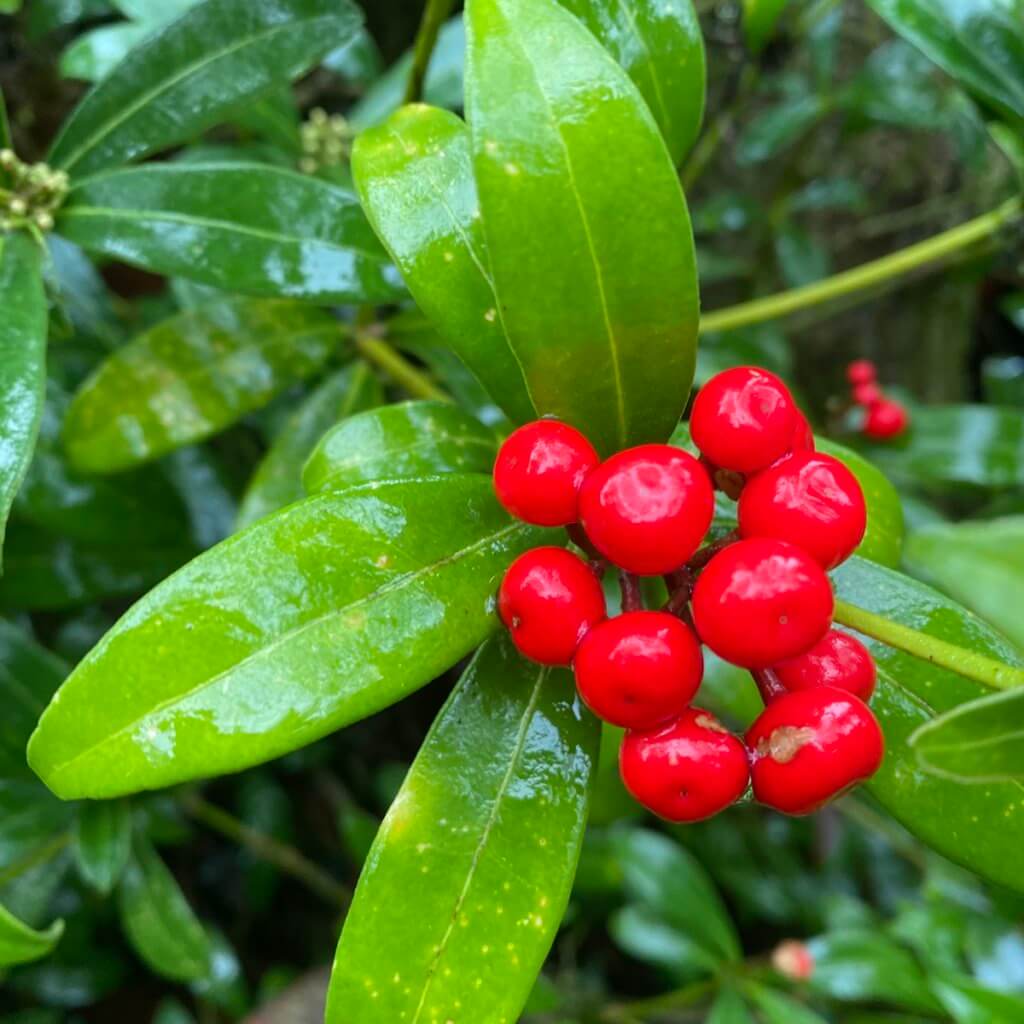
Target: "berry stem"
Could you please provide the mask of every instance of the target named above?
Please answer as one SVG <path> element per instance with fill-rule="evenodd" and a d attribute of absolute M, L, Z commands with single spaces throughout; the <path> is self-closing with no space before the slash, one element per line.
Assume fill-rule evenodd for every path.
<path fill-rule="evenodd" d="M 689 602 L 692 596 L 693 578 L 688 569 L 684 568 L 664 576 L 664 580 L 670 596 L 668 600 L 663 607 L 664 611 L 682 619 L 692 627 L 692 619 L 689 609 Z"/>
<path fill-rule="evenodd" d="M 716 554 L 740 539 L 738 530 L 734 529 L 701 549 L 691 558 L 686 567 L 691 576 L 697 573 L 707 565 Z"/>
<path fill-rule="evenodd" d="M 571 542 L 587 554 L 592 561 L 604 563 L 604 559 L 590 541 L 580 523 L 573 523 L 566 526 L 566 530 Z"/>
<path fill-rule="evenodd" d="M 638 578 L 639 577 L 620 569 L 619 577 L 622 611 L 628 612 L 643 610 L 643 601 Z"/>
<path fill-rule="evenodd" d="M 751 670 L 752 676 L 761 696 L 763 702 L 766 706 L 774 700 L 787 692 L 774 671 L 770 669 Z"/>
<path fill-rule="evenodd" d="M 1024 669 L 1010 666 L 981 654 L 946 642 L 841 600 L 836 600 L 834 617 L 835 621 L 896 649 L 997 690 L 1003 690 L 1024 685 Z"/>
<path fill-rule="evenodd" d="M 415 41 L 413 62 L 404 97 L 404 103 L 419 102 L 422 98 L 423 88 L 427 71 L 442 25 L 449 15 L 454 5 L 454 0 L 426 0 L 421 22 Z"/>

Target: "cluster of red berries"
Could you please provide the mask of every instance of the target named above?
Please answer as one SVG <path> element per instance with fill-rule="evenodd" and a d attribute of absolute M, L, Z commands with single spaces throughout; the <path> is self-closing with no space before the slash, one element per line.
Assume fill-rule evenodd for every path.
<path fill-rule="evenodd" d="M 511 565 L 499 589 L 499 612 L 520 652 L 543 665 L 572 665 L 581 699 L 601 718 L 627 730 L 619 754 L 625 787 L 645 806 L 672 822 L 696 821 L 717 813 L 743 796 L 751 782 L 756 800 L 788 814 L 806 814 L 878 769 L 883 753 L 882 733 L 866 702 L 874 689 L 875 669 L 870 653 L 856 638 L 831 628 L 834 600 L 827 572 L 851 554 L 866 530 L 866 508 L 858 481 L 841 462 L 814 450 L 813 434 L 784 384 L 769 372 L 745 366 L 720 373 L 700 390 L 693 407 L 690 432 L 702 458 L 670 445 L 648 444 L 624 450 L 603 461 L 582 433 L 554 419 L 537 420 L 516 430 L 502 446 L 493 472 L 497 497 L 513 515 L 532 524 L 564 527 L 587 559 L 558 546 L 529 550 Z M 767 707 L 742 738 L 729 733 L 712 714 L 691 705 L 703 679 L 702 643 L 723 658 L 752 672 Z M 713 518 L 716 486 L 738 497 L 738 530 L 704 545 Z M 670 597 L 660 610 L 644 609 L 639 576 L 663 576 Z M 609 619 L 601 579 L 610 565 L 618 568 L 623 612 Z"/>
<path fill-rule="evenodd" d="M 865 410 L 862 431 L 864 435 L 875 440 L 887 440 L 899 436 L 905 432 L 909 424 L 909 415 L 905 407 L 897 401 L 886 397 L 878 383 L 877 368 L 873 362 L 864 359 L 851 362 L 845 371 L 850 385 L 852 402 Z"/>

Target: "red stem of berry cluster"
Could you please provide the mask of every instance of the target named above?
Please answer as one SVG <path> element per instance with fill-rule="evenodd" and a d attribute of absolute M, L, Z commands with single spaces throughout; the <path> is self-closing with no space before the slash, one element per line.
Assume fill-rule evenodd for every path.
<path fill-rule="evenodd" d="M 619 577 L 622 612 L 631 612 L 643 610 L 643 600 L 638 577 L 620 569 Z"/>
<path fill-rule="evenodd" d="M 786 690 L 773 670 L 769 669 L 752 670 L 751 674 L 758 689 L 765 707 L 778 697 L 784 694 Z"/>
<path fill-rule="evenodd" d="M 716 554 L 739 539 L 738 530 L 732 530 L 717 540 L 700 549 L 682 569 L 665 575 L 664 579 L 669 593 L 669 599 L 663 607 L 664 611 L 679 617 L 692 626 L 692 617 L 689 610 L 689 605 L 696 577 Z"/>

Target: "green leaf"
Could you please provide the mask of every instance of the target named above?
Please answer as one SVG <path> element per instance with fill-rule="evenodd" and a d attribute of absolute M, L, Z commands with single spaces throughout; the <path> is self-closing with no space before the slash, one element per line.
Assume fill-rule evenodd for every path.
<path fill-rule="evenodd" d="M 120 879 L 128 863 L 132 848 L 132 819 L 130 806 L 124 801 L 86 802 L 80 809 L 76 823 L 73 851 L 79 872 L 85 881 L 103 896 L 109 894 Z"/>
<path fill-rule="evenodd" d="M 194 981 L 207 976 L 212 952 L 211 940 L 192 910 L 174 877 L 148 841 L 137 836 L 119 888 L 119 908 L 122 926 L 129 941 L 142 960 L 157 974 L 176 981 Z"/>
<path fill-rule="evenodd" d="M 5 99 L 2 89 L 0 89 L 0 148 L 11 148 L 12 142 L 12 138 Z"/>
<path fill-rule="evenodd" d="M 631 904 L 615 912 L 609 920 L 609 931 L 616 945 L 636 959 L 664 970 L 681 983 L 714 973 L 720 965 L 720 958 L 710 952 L 687 931 L 682 930 L 665 920 L 659 911 L 648 906 Z"/>
<path fill-rule="evenodd" d="M 1024 843 L 1024 804 L 1021 784 L 1014 782 L 969 785 L 925 773 L 908 741 L 918 728 L 939 715 L 988 692 L 981 685 L 865 637 L 878 665 L 879 684 L 871 704 L 883 727 L 888 748 L 881 769 L 866 786 L 893 816 L 939 853 L 993 881 L 1022 892 L 1024 884 L 1013 853 Z M 833 572 L 838 597 L 909 627 L 1014 666 L 1023 662 L 1012 646 L 981 620 L 922 583 L 855 557 Z"/>
<path fill-rule="evenodd" d="M 302 479 L 307 493 L 343 490 L 351 486 L 375 480 L 425 476 L 442 473 L 491 473 L 497 452 L 497 440 L 494 433 L 469 414 L 449 403 L 434 401 L 414 401 L 390 405 L 358 414 L 339 424 L 327 433 L 316 447 L 303 470 Z"/>
<path fill-rule="evenodd" d="M 724 987 L 719 990 L 706 1019 L 705 1024 L 756 1024 L 754 1017 L 741 996 L 735 989 Z"/>
<path fill-rule="evenodd" d="M 503 634 L 483 647 L 464 674 L 435 723 L 384 822 L 361 877 L 336 956 L 326 1015 L 327 1024 L 438 1020 L 493 1021 L 518 1019 L 560 923 L 566 906 L 585 828 L 591 774 L 597 756 L 599 723 L 579 705 L 570 674 L 524 661 Z M 416 913 L 409 913 L 408 895 L 417 893 Z"/>
<path fill-rule="evenodd" d="M 415 104 L 397 111 L 385 124 L 360 134 L 353 149 L 353 174 L 369 218 L 401 272 L 416 302 L 455 352 L 514 421 L 523 422 L 537 417 L 518 361 L 506 337 L 491 276 L 472 167 L 468 130 L 458 116 L 436 108 Z"/>
<path fill-rule="evenodd" d="M 122 22 L 111 25 L 105 25 L 83 33 L 68 46 L 61 55 L 59 62 L 59 73 L 66 78 L 75 78 L 93 82 L 103 78 L 125 57 L 130 50 L 152 33 L 156 26 L 130 22 Z"/>
<path fill-rule="evenodd" d="M 242 528 L 306 495 L 302 482 L 303 467 L 314 448 L 328 429 L 339 421 L 380 404 L 384 397 L 380 383 L 365 363 L 358 362 L 328 377 L 296 410 L 280 430 L 268 452 L 254 473 L 239 508 L 237 528 Z"/>
<path fill-rule="evenodd" d="M 47 305 L 43 287 L 40 250 L 32 239 L 22 234 L 0 235 L 0 308 L 4 309 L 0 323 L 0 549 L 3 544 L 7 518 L 16 493 L 29 466 L 42 412 L 45 382 L 45 351 L 47 332 Z"/>
<path fill-rule="evenodd" d="M 81 472 L 103 473 L 129 469 L 218 432 L 321 368 L 339 343 L 339 323 L 326 311 L 287 300 L 224 299 L 181 313 L 154 326 L 109 357 L 80 388 L 69 407 L 64 426 L 65 447 L 73 466 Z"/>
<path fill-rule="evenodd" d="M 748 48 L 757 53 L 770 41 L 777 23 L 790 0 L 743 0 L 743 29 Z"/>
<path fill-rule="evenodd" d="M 759 114 L 756 120 L 749 123 L 736 143 L 736 161 L 742 165 L 751 165 L 765 162 L 795 143 L 828 112 L 830 103 L 827 96 L 810 91 L 787 98 Z"/>
<path fill-rule="evenodd" d="M 34 855 L 52 845 L 60 845 L 60 835 L 69 823 L 71 809 L 54 798 L 33 778 L 31 781 L 0 780 L 0 868 L 6 869 L 19 866 L 6 881 L 22 880 L 31 867 L 44 865 L 51 857 L 41 857 L 35 861 Z M 8 891 L 4 893 L 6 903 L 11 904 Z M 22 914 L 22 910 L 15 908 L 15 913 Z M 31 919 L 31 913 L 22 915 Z"/>
<path fill-rule="evenodd" d="M 80 176 L 134 160 L 192 138 L 220 121 L 230 112 L 303 73 L 361 26 L 360 12 L 347 0 L 206 0 L 129 52 L 124 60 L 84 98 L 65 123 L 49 154 L 49 163 Z"/>
<path fill-rule="evenodd" d="M 968 977 L 948 973 L 931 978 L 932 986 L 943 1006 L 957 1024 L 1007 1024 L 1024 1019 L 1024 1000 L 1018 995 L 999 992 L 986 987 Z"/>
<path fill-rule="evenodd" d="M 383 483 L 310 498 L 263 520 L 199 557 L 136 604 L 74 672 L 43 716 L 28 749 L 31 766 L 62 798 L 108 797 L 240 769 L 284 754 L 396 702 L 461 659 L 496 626 L 492 599 L 503 571 L 515 556 L 538 543 L 545 532 L 510 521 L 493 496 L 489 477 L 453 475 Z"/>
<path fill-rule="evenodd" d="M 826 1024 L 825 1019 L 792 997 L 776 990 L 760 984 L 749 984 L 746 989 L 748 995 L 759 1011 L 765 1024 Z"/>
<path fill-rule="evenodd" d="M 579 18 L 628 73 L 643 96 L 661 131 L 673 159 L 678 165 L 696 140 L 703 120 L 706 81 L 704 44 L 699 22 L 692 0 L 623 0 L 617 4 L 602 0 L 559 0 L 563 5 Z"/>
<path fill-rule="evenodd" d="M 470 0 L 468 5 L 467 104 L 482 215 L 503 324 L 539 413 L 554 413 L 587 433 L 598 449 L 606 453 L 644 441 L 665 441 L 686 403 L 694 372 L 698 311 L 695 257 L 687 210 L 674 167 L 646 104 L 624 71 L 573 16 L 549 0 Z"/>
<path fill-rule="evenodd" d="M 34 930 L 15 917 L 4 907 L 0 905 L 0 968 L 34 961 L 46 956 L 55 948 L 63 933 L 64 927 L 63 921 L 57 921 L 44 931 Z"/>
<path fill-rule="evenodd" d="M 58 231 L 86 249 L 160 274 L 175 275 L 233 292 L 327 303 L 387 301 L 402 294 L 400 283 L 350 190 L 284 169 L 241 161 L 213 163 L 160 163 L 102 173 L 73 188 L 58 217 Z"/>

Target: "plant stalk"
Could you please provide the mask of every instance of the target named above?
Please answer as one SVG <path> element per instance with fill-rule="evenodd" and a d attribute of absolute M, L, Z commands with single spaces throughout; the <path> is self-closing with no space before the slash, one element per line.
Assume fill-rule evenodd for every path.
<path fill-rule="evenodd" d="M 68 846 L 72 837 L 70 831 L 56 835 L 21 858 L 13 862 L 0 872 L 0 886 L 5 885 L 33 868 L 46 863 Z"/>
<path fill-rule="evenodd" d="M 430 380 L 428 376 L 385 341 L 379 338 L 361 332 L 356 334 L 354 343 L 357 350 L 364 358 L 375 365 L 412 396 L 423 399 L 451 402 L 450 396 Z"/>
<path fill-rule="evenodd" d="M 404 97 L 404 103 L 419 102 L 422 98 L 424 84 L 431 57 L 433 53 L 441 26 L 449 16 L 454 5 L 454 0 L 427 0 L 415 42 L 413 62 Z"/>

